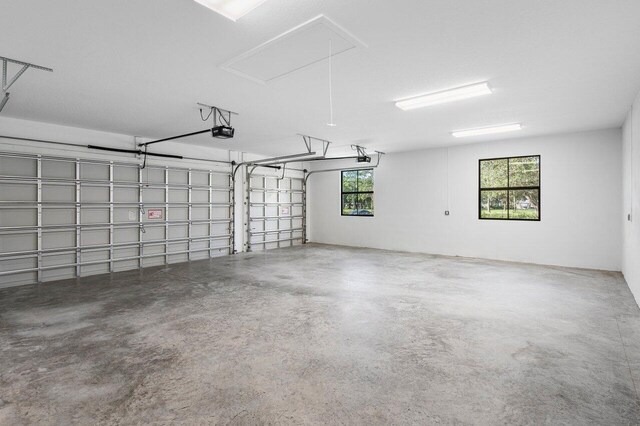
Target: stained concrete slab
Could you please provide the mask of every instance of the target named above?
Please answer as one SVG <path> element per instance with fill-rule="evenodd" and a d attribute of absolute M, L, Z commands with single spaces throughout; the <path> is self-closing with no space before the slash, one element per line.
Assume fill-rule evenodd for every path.
<path fill-rule="evenodd" d="M 318 245 L 311 245 L 94 277 L 0 290 L 0 424 L 523 424 L 640 424 L 640 404 L 632 373 L 640 373 L 640 313 L 620 273 L 616 273 Z"/>

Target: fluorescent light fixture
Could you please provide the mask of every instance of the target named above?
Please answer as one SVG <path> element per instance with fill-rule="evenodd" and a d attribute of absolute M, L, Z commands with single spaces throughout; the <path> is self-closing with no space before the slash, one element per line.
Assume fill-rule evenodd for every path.
<path fill-rule="evenodd" d="M 198 3 L 233 21 L 236 21 L 259 6 L 267 0 L 193 0 Z"/>
<path fill-rule="evenodd" d="M 483 82 L 475 84 L 454 88 L 401 100 L 396 102 L 396 106 L 404 111 L 445 103 L 457 101 L 484 95 L 492 94 L 492 91 L 487 82 Z"/>
<path fill-rule="evenodd" d="M 515 124 L 510 124 L 495 126 L 479 128 L 463 130 L 453 131 L 451 135 L 458 138 L 463 137 L 475 136 L 502 133 L 522 130 L 522 126 L 519 122 Z"/>

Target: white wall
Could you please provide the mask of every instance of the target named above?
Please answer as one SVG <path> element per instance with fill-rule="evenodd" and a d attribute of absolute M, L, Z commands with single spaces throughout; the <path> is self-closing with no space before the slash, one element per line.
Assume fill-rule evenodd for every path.
<path fill-rule="evenodd" d="M 340 172 L 311 175 L 309 182 L 309 240 L 316 242 L 438 254 L 454 255 L 608 270 L 621 270 L 621 261 L 621 130 L 609 130 L 475 144 L 386 155 L 375 173 L 375 218 L 340 216 Z M 484 221 L 478 219 L 478 159 L 486 158 L 541 154 L 541 222 L 506 221 Z M 450 216 L 443 215 L 446 209 L 452 211 Z"/>
<path fill-rule="evenodd" d="M 636 300 L 640 305 L 640 94 L 630 112 L 623 128 L 623 205 L 623 241 L 622 270 L 626 280 Z M 626 216 L 631 214 L 631 222 Z"/>

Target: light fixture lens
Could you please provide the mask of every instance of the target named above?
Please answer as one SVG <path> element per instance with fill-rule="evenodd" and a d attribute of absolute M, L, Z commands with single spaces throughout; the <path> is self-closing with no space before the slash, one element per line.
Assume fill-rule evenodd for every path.
<path fill-rule="evenodd" d="M 396 102 L 396 106 L 404 111 L 445 103 L 486 95 L 493 93 L 487 82 L 482 83 L 479 83 L 455 88 L 418 96 L 402 100 Z"/>
<path fill-rule="evenodd" d="M 460 130 L 452 132 L 452 136 L 457 137 L 455 138 L 495 134 L 509 132 L 522 130 L 522 126 L 519 122 L 515 124 L 508 124 L 504 125 L 487 127 L 471 129 L 464 130 Z"/>
<path fill-rule="evenodd" d="M 198 3 L 233 21 L 236 21 L 259 6 L 267 0 L 193 0 Z"/>

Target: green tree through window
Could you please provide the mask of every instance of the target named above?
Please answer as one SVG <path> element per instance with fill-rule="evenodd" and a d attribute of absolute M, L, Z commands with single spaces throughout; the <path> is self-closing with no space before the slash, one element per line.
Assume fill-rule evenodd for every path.
<path fill-rule="evenodd" d="M 525 220 L 540 220 L 540 155 L 530 156 L 490 159 L 480 160 L 479 165 L 479 219 Z"/>
<path fill-rule="evenodd" d="M 352 216 L 373 216 L 374 212 L 373 197 L 374 199 L 373 182 L 373 169 L 367 169 L 363 170 L 352 170 L 342 171 L 341 180 L 341 214 Z"/>

